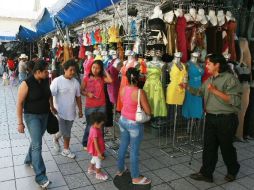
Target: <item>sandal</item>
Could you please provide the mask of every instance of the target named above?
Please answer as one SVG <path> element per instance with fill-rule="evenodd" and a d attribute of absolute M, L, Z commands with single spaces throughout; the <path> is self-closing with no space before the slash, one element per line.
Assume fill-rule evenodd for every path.
<path fill-rule="evenodd" d="M 133 182 L 133 181 L 131 182 L 135 185 L 146 185 L 151 184 L 151 180 L 143 176 L 142 175 L 142 179 L 138 182 Z"/>
<path fill-rule="evenodd" d="M 90 168 L 88 168 L 88 174 L 95 174 L 96 173 L 96 169 Z"/>
<path fill-rule="evenodd" d="M 95 175 L 96 179 L 105 181 L 106 180 L 108 179 L 108 176 L 105 174 L 101 172 L 102 173 L 96 173 L 96 177 Z"/>

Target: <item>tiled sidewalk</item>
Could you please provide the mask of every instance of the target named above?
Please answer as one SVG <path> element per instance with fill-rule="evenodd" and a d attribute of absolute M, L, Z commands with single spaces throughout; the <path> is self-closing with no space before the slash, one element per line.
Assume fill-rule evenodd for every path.
<path fill-rule="evenodd" d="M 212 183 L 197 182 L 192 180 L 187 176 L 199 169 L 201 162 L 201 154 L 196 154 L 191 166 L 189 163 L 189 156 L 184 156 L 176 158 L 172 158 L 165 155 L 157 148 L 157 139 L 147 132 L 142 145 L 142 149 L 140 153 L 140 166 L 142 174 L 153 179 L 152 190 L 169 190 L 173 189 L 180 190 L 192 190 L 203 189 L 220 190 L 224 189 L 233 190 L 239 190 L 254 189 L 254 142 L 236 144 L 238 151 L 238 156 L 241 163 L 241 169 L 237 180 L 232 183 L 225 183 L 224 178 L 225 172 L 225 167 L 220 156 L 219 162 L 214 177 L 216 182 Z M 24 158 L 29 146 L 29 133 L 21 134 L 17 133 L 17 123 L 15 109 L 17 90 L 16 88 L 6 87 L 0 86 L 0 190 L 33 190 L 40 189 L 34 181 L 34 173 L 32 169 L 23 164 Z M 89 155 L 82 150 L 81 141 L 84 129 L 83 120 L 76 120 L 72 131 L 71 150 L 78 156 L 75 160 L 66 158 L 55 152 L 52 145 L 52 137 L 46 133 L 44 137 L 43 148 L 43 155 L 47 170 L 48 176 L 52 183 L 49 188 L 56 190 L 67 190 L 71 189 L 82 190 L 115 190 L 112 180 L 116 171 L 116 155 L 108 150 L 106 159 L 103 163 L 104 169 L 109 175 L 110 179 L 105 182 L 98 181 L 94 177 L 87 174 L 86 170 L 90 159 Z"/>

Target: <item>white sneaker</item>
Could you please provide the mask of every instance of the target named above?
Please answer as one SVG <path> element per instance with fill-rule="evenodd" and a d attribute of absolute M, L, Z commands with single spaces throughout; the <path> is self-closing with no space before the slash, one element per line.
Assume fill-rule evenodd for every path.
<path fill-rule="evenodd" d="M 73 159 L 77 156 L 73 153 L 68 149 L 69 150 L 63 150 L 61 154 L 66 157 Z"/>
<path fill-rule="evenodd" d="M 60 145 L 58 141 L 56 139 L 54 135 L 53 138 L 54 149 L 58 152 L 60 151 Z"/>
<path fill-rule="evenodd" d="M 43 189 L 47 188 L 50 183 L 50 181 L 48 180 L 46 181 L 41 184 L 40 185 L 41 188 Z"/>

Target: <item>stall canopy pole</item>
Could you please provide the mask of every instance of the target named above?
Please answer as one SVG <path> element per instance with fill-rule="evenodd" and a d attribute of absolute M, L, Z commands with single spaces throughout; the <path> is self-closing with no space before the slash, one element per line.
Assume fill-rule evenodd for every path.
<path fill-rule="evenodd" d="M 129 37 L 128 23 L 128 0 L 126 0 L 126 31 L 128 42 L 129 45 L 129 38 L 128 35 Z"/>
<path fill-rule="evenodd" d="M 66 39 L 68 43 L 70 43 L 69 32 L 69 31 L 68 27 L 65 28 L 66 32 Z"/>

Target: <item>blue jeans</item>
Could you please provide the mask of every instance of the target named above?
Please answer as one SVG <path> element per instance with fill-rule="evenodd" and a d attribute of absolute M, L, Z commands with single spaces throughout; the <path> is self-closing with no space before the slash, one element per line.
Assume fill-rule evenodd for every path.
<path fill-rule="evenodd" d="M 20 72 L 18 76 L 19 78 L 19 84 L 21 84 L 27 77 L 27 73 L 23 72 Z"/>
<path fill-rule="evenodd" d="M 144 132 L 144 125 L 140 123 L 136 123 L 135 121 L 129 120 L 121 116 L 119 123 L 120 130 L 121 132 L 120 145 L 118 153 L 118 168 L 119 172 L 123 172 L 125 168 L 125 155 L 129 145 L 130 143 L 131 149 L 130 155 L 131 167 L 131 174 L 132 178 L 137 178 L 140 176 L 139 169 L 139 155 L 140 145 L 143 138 Z"/>
<path fill-rule="evenodd" d="M 84 134 L 82 139 L 82 143 L 83 147 L 86 147 L 87 145 L 89 134 L 91 126 L 90 120 L 89 117 L 92 113 L 97 112 L 101 112 L 105 113 L 105 106 L 101 106 L 103 107 L 86 108 L 85 107 L 85 112 L 86 122 L 87 122 Z"/>
<path fill-rule="evenodd" d="M 25 164 L 32 164 L 34 171 L 36 175 L 35 177 L 35 181 L 39 184 L 41 184 L 48 180 L 47 176 L 46 175 L 46 170 L 44 162 L 42 156 L 42 138 L 47 128 L 47 126 L 48 114 L 24 114 L 24 119 L 31 138 L 31 142 L 28 153 L 25 159 Z"/>

